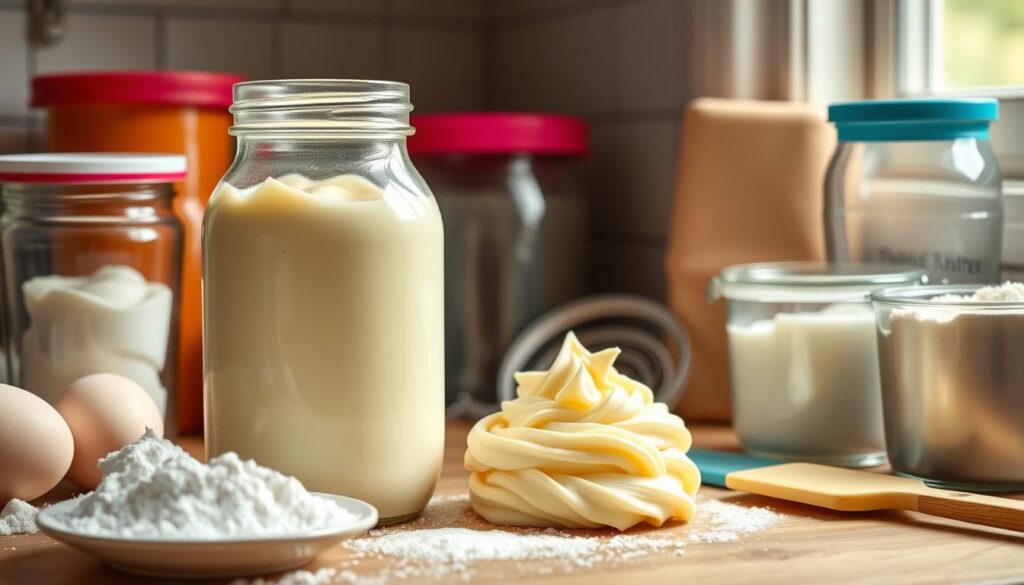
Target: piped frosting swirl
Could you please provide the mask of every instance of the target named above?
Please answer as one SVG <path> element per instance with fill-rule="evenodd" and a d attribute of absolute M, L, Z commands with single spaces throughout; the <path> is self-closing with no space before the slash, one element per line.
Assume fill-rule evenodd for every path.
<path fill-rule="evenodd" d="M 701 474 L 686 454 L 692 439 L 681 418 L 669 412 L 667 405 L 655 402 L 650 388 L 617 372 L 613 364 L 621 350 L 613 348 L 591 353 L 569 332 L 549 372 L 517 372 L 517 399 L 503 402 L 501 410 L 479 421 L 469 434 L 465 465 L 471 472 L 469 483 L 472 504 L 477 513 L 494 524 L 580 528 L 610 526 L 623 530 L 640 523 L 659 526 L 671 518 L 686 521 L 692 517 Z"/>

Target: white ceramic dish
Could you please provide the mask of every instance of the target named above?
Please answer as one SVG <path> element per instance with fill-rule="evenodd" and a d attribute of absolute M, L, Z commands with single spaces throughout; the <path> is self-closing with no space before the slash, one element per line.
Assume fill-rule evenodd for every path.
<path fill-rule="evenodd" d="M 351 522 L 300 534 L 252 537 L 221 540 L 133 539 L 88 535 L 68 528 L 57 521 L 56 515 L 79 504 L 77 500 L 69 500 L 52 505 L 42 510 L 37 517 L 37 524 L 44 533 L 98 558 L 114 568 L 129 573 L 147 576 L 196 579 L 251 576 L 294 569 L 309 563 L 316 555 L 341 541 L 367 531 L 377 523 L 378 513 L 372 505 L 357 499 L 318 493 L 322 497 L 332 500 L 354 516 Z"/>

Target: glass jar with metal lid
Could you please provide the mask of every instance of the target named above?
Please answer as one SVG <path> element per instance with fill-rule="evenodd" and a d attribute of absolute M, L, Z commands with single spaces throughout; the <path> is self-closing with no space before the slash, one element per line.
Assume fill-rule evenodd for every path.
<path fill-rule="evenodd" d="M 1000 272 L 1003 219 L 1000 170 L 989 142 L 989 124 L 998 117 L 998 103 L 991 99 L 924 99 L 872 101 L 836 104 L 829 107 L 829 119 L 837 125 L 839 142 L 827 173 L 825 187 L 825 225 L 829 260 L 880 263 L 924 269 L 934 282 L 965 283 L 985 283 L 998 281 Z"/>
<path fill-rule="evenodd" d="M 874 290 L 888 286 L 913 284 L 922 281 L 923 272 L 882 266 L 795 262 L 750 264 L 727 267 L 708 290 L 712 298 L 725 297 L 727 304 L 727 323 L 734 426 L 745 451 L 772 458 L 804 460 L 843 466 L 871 466 L 885 461 L 885 451 L 875 318 L 868 295 Z"/>
<path fill-rule="evenodd" d="M 183 228 L 173 209 L 174 185 L 185 177 L 187 159 L 180 155 L 132 154 L 33 154 L 0 156 L 0 179 L 4 209 L 2 228 L 7 357 L 11 382 L 54 403 L 72 381 L 94 373 L 111 373 L 133 380 L 150 394 L 165 419 L 165 434 L 175 434 L 176 351 Z"/>

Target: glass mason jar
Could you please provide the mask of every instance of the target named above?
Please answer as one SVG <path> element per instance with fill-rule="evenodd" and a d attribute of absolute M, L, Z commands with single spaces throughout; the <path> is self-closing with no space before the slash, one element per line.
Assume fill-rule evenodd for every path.
<path fill-rule="evenodd" d="M 880 287 L 919 283 L 924 273 L 883 266 L 806 262 L 748 264 L 728 267 L 713 281 L 710 296 L 726 298 L 729 361 L 734 427 L 744 450 L 763 457 L 857 467 L 881 464 L 886 458 L 875 321 L 869 294 Z"/>
<path fill-rule="evenodd" d="M 586 206 L 571 164 L 587 152 L 587 130 L 584 121 L 569 116 L 528 113 L 473 113 L 437 114 L 413 117 L 416 134 L 409 139 L 409 149 L 416 164 L 433 188 L 445 224 L 446 302 L 445 314 L 447 390 L 450 416 L 481 417 L 498 409 L 498 369 L 512 340 L 531 322 L 549 310 L 581 296 L 586 290 L 586 246 L 588 230 Z"/>
<path fill-rule="evenodd" d="M 134 380 L 150 394 L 165 419 L 165 435 L 173 437 L 176 426 L 176 359 L 183 228 L 172 207 L 174 195 L 173 185 L 185 176 L 185 157 L 176 155 L 48 154 L 0 156 L 0 177 L 4 209 L 2 228 L 7 356 L 11 382 L 54 403 L 70 383 L 92 373 L 112 373 Z"/>
<path fill-rule="evenodd" d="M 235 85 L 232 134 L 238 137 L 237 157 L 212 196 L 203 223 L 206 448 L 210 457 L 230 450 L 300 479 L 308 489 L 360 498 L 376 506 L 383 524 L 400 521 L 421 513 L 433 493 L 442 465 L 444 441 L 443 229 L 436 201 L 409 159 L 406 147 L 410 106 L 408 85 L 394 82 L 342 80 L 287 80 L 242 83 Z"/>
<path fill-rule="evenodd" d="M 925 270 L 933 282 L 964 283 L 990 283 L 1000 279 L 1003 215 L 1000 170 L 988 140 L 990 121 L 997 119 L 997 101 L 989 99 L 947 99 L 939 100 L 905 100 L 860 102 L 831 105 L 828 118 L 837 124 L 839 143 L 827 172 L 825 186 L 825 221 L 828 257 L 833 261 L 871 262 L 912 267 Z"/>

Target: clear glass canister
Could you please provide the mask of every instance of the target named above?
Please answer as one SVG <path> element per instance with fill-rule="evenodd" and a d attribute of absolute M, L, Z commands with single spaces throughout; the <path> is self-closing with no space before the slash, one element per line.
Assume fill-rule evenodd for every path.
<path fill-rule="evenodd" d="M 232 133 L 238 138 L 237 157 L 211 198 L 203 222 L 206 449 L 211 456 L 230 451 L 300 479 L 307 489 L 361 498 L 376 506 L 383 524 L 411 518 L 423 510 L 436 487 L 444 452 L 443 228 L 435 199 L 407 156 L 409 85 L 394 82 L 343 80 L 285 80 L 241 83 L 235 86 Z"/>
<path fill-rule="evenodd" d="M 183 432 L 199 432 L 202 424 L 201 223 L 207 199 L 234 157 L 234 141 L 228 134 L 233 84 L 245 80 L 242 76 L 222 73 L 191 71 L 78 71 L 66 73 L 53 73 L 36 76 L 31 83 L 31 105 L 45 109 L 47 149 L 59 152 L 143 152 L 184 154 L 189 162 L 185 179 L 176 185 L 175 208 L 185 228 L 185 241 L 182 266 L 178 362 L 178 429 Z"/>
<path fill-rule="evenodd" d="M 875 465 L 885 461 L 885 443 L 874 313 L 868 296 L 873 290 L 887 286 L 914 284 L 922 279 L 921 271 L 901 271 L 882 266 L 796 262 L 750 264 L 727 267 L 712 284 L 712 295 L 727 299 L 727 324 L 734 427 L 744 450 L 760 456 L 855 467 Z"/>
<path fill-rule="evenodd" d="M 825 224 L 829 260 L 890 264 L 924 269 L 934 282 L 963 283 L 990 283 L 1000 278 L 1003 216 L 1000 170 L 988 140 L 990 122 L 997 118 L 997 101 L 989 99 L 929 99 L 856 102 L 829 106 L 829 118 L 837 125 L 839 142 L 827 173 L 825 187 Z"/>
<path fill-rule="evenodd" d="M 531 113 L 449 113 L 413 117 L 416 134 L 409 139 L 410 154 L 435 192 L 445 225 L 447 399 L 451 406 L 448 413 L 479 417 L 498 409 L 498 369 L 512 340 L 535 319 L 547 311 L 581 296 L 586 290 L 586 246 L 588 231 L 586 206 L 572 167 L 574 160 L 587 154 L 587 127 L 582 120 L 568 116 Z"/>
<path fill-rule="evenodd" d="M 179 155 L 45 154 L 0 156 L 3 206 L 2 241 L 5 287 L 5 333 L 11 382 L 55 403 L 73 380 L 94 373 L 118 374 L 136 382 L 150 394 L 165 419 L 165 435 L 174 436 L 176 409 L 175 393 L 178 316 L 183 228 L 173 209 L 174 184 L 185 177 L 186 159 Z"/>

